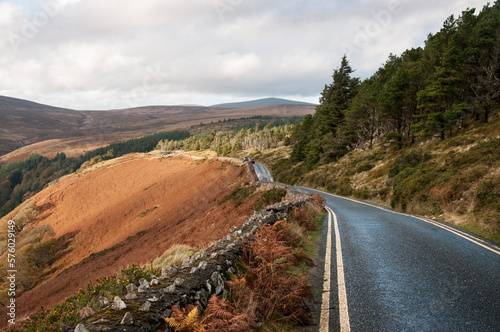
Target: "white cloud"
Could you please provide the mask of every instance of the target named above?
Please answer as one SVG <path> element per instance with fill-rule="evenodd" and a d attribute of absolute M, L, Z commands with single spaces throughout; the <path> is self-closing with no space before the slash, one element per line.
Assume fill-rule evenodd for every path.
<path fill-rule="evenodd" d="M 16 19 L 22 16 L 22 8 L 12 3 L 7 2 L 4 2 L 0 3 L 0 27 L 4 28 L 8 28 L 9 26 L 13 25 Z"/>
<path fill-rule="evenodd" d="M 291 96 L 315 102 L 325 83 L 330 83 L 332 70 L 337 67 L 344 52 L 348 53 L 351 64 L 358 76 L 369 77 L 385 61 L 390 53 L 399 54 L 409 47 L 422 46 L 428 33 L 438 31 L 446 17 L 459 14 L 468 7 L 481 7 L 488 1 L 470 0 L 453 1 L 361 0 L 348 2 L 325 0 L 292 0 L 285 2 L 257 0 L 106 0 L 41 0 L 42 6 L 35 0 L 0 0 L 0 93 L 76 109 L 108 109 L 116 105 L 131 106 L 154 104 L 212 104 L 231 100 L 272 96 Z"/>
<path fill-rule="evenodd" d="M 245 76 L 252 75 L 253 71 L 257 70 L 261 63 L 261 61 L 259 57 L 253 53 L 246 54 L 242 55 L 237 53 L 231 53 L 225 56 L 224 55 L 221 65 L 221 71 L 223 78 L 233 79 L 241 79 Z"/>

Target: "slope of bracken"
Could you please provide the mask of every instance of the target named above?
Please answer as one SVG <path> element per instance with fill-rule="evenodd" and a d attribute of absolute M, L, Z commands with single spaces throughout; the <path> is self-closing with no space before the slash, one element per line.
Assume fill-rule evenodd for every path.
<path fill-rule="evenodd" d="M 148 154 L 133 154 L 102 163 L 62 179 L 36 195 L 31 202 L 32 209 L 30 213 L 19 212 L 30 209 L 23 205 L 2 219 L 0 237 L 4 237 L 7 220 L 12 219 L 21 224 L 26 221 L 16 220 L 19 216 L 32 215 L 31 219 L 18 233 L 19 241 L 29 241 L 30 234 L 37 234 L 37 241 L 52 244 L 44 251 L 34 251 L 39 255 L 50 255 L 44 263 L 49 265 L 42 276 L 45 281 L 17 298 L 17 318 L 28 315 L 41 307 L 50 307 L 97 278 L 119 272 L 124 266 L 148 264 L 174 244 L 185 244 L 196 247 L 204 247 L 228 234 L 230 227 L 242 224 L 253 211 L 253 199 L 244 200 L 237 208 L 232 200 L 223 199 L 236 189 L 246 185 L 251 180 L 247 168 L 240 165 L 215 159 L 194 159 L 184 156 L 161 157 Z M 21 274 L 28 274 L 31 267 L 17 266 Z M 0 248 L 4 256 L 7 248 Z M 1 309 L 0 314 L 5 315 L 5 308 Z M 51 241 L 46 240 L 48 234 Z"/>

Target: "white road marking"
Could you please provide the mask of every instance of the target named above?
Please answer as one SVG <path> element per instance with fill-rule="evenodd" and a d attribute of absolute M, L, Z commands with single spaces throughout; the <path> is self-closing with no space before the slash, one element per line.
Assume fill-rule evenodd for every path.
<path fill-rule="evenodd" d="M 340 328 L 341 332 L 350 332 L 350 325 L 348 307 L 344 269 L 342 254 L 341 242 L 337 219 L 336 215 L 331 209 L 327 207 L 328 211 L 333 215 L 334 221 L 334 226 L 336 237 L 337 270 L 338 289 L 339 305 L 339 312 Z"/>
<path fill-rule="evenodd" d="M 331 269 L 331 252 L 332 248 L 331 243 L 332 219 L 332 214 L 328 210 L 328 223 L 327 236 L 326 247 L 324 273 L 324 280 L 322 298 L 321 312 L 320 321 L 320 325 L 319 332 L 329 332 L 330 308 L 330 298 L 331 288 L 330 290 L 331 277 L 330 273 Z"/>
<path fill-rule="evenodd" d="M 322 301 L 319 332 L 325 332 L 329 331 L 330 310 L 331 277 L 330 273 L 331 267 L 331 252 L 332 246 L 331 242 L 332 224 L 332 216 L 333 216 L 335 236 L 336 236 L 336 250 L 337 272 L 339 307 L 339 312 L 340 328 L 341 332 L 350 332 L 350 326 L 345 279 L 340 236 L 338 226 L 337 218 L 334 212 L 330 208 L 326 207 L 328 214 L 328 228 L 325 259 L 325 269 Z"/>
<path fill-rule="evenodd" d="M 448 226 L 435 221 L 425 219 L 420 217 L 414 216 L 412 216 L 412 217 L 434 225 L 443 229 L 447 230 L 452 233 L 478 245 L 490 251 L 499 255 L 500 255 L 500 250 L 490 247 L 481 243 L 476 239 L 475 239 L 468 234 L 452 228 Z"/>
<path fill-rule="evenodd" d="M 480 242 L 481 240 L 472 236 L 471 235 L 449 226 L 433 220 L 420 217 L 412 215 L 394 211 L 378 206 L 353 199 L 336 195 L 319 190 L 313 188 L 313 190 L 335 197 L 348 200 L 357 203 L 366 205 L 375 208 L 388 212 L 413 218 L 417 219 L 436 226 L 448 231 L 454 234 L 478 245 L 496 254 L 500 255 L 500 248 L 494 247 L 496 246 L 486 245 Z"/>

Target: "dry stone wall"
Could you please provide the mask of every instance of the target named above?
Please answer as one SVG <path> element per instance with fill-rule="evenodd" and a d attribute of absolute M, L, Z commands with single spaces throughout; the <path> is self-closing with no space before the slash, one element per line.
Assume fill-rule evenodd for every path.
<path fill-rule="evenodd" d="M 239 227 L 232 227 L 228 236 L 222 239 L 204 251 L 184 260 L 180 266 L 174 266 L 163 269 L 160 277 L 152 277 L 151 281 L 141 279 L 137 285 L 131 284 L 127 286 L 128 294 L 122 298 L 116 296 L 111 304 L 105 298 L 101 299 L 102 310 L 92 315 L 84 320 L 73 329 L 77 332 L 94 331 L 153 331 L 169 329 L 165 326 L 164 318 L 170 317 L 172 306 L 185 306 L 190 304 L 206 308 L 209 298 L 213 295 L 223 295 L 225 283 L 236 270 L 236 266 L 243 252 L 243 243 L 251 241 L 263 224 L 272 224 L 287 217 L 293 207 L 299 207 L 312 200 L 310 196 L 296 190 L 292 187 L 274 182 L 259 184 L 269 188 L 282 188 L 287 190 L 287 200 L 267 207 L 255 213 L 243 224 Z"/>

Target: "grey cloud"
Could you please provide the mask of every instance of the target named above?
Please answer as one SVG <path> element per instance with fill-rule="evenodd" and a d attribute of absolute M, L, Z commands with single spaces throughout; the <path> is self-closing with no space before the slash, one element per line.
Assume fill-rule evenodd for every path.
<path fill-rule="evenodd" d="M 389 53 L 400 53 L 407 48 L 422 45 L 428 33 L 440 28 L 444 19 L 452 13 L 459 13 L 467 7 L 482 7 L 487 1 L 414 1 L 401 1 L 397 11 L 390 12 L 389 7 L 398 0 L 359 0 L 350 2 L 326 0 L 291 0 L 286 2 L 273 0 L 150 0 L 146 1 L 126 0 L 65 0 L 66 5 L 17 50 L 13 50 L 4 36 L 23 30 L 23 21 L 19 19 L 20 12 L 14 0 L 9 0 L 0 4 L 11 9 L 9 13 L 0 15 L 0 45 L 3 49 L 0 59 L 0 94 L 17 94 L 13 96 L 79 109 L 92 108 L 106 109 L 117 100 L 132 102 L 136 105 L 156 104 L 197 103 L 214 104 L 232 97 L 302 96 L 304 100 L 316 101 L 325 83 L 330 83 L 333 68 L 337 67 L 344 52 L 348 53 L 351 64 L 359 76 L 368 77 L 386 60 Z M 161 78 L 151 76 L 152 67 L 161 73 Z"/>

